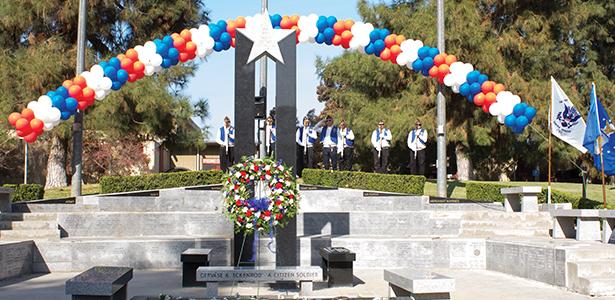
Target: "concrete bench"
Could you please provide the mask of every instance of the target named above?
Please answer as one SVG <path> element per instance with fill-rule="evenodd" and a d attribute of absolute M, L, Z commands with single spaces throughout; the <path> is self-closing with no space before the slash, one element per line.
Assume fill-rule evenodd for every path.
<path fill-rule="evenodd" d="M 570 210 L 552 210 L 551 215 L 553 218 L 553 238 L 574 238 L 580 241 L 592 241 L 601 240 L 600 219 L 599 210 L 587 209 L 574 209 Z"/>
<path fill-rule="evenodd" d="M 65 286 L 65 293 L 72 296 L 72 300 L 90 300 L 94 299 L 101 300 L 127 300 L 127 285 L 133 276 L 133 269 L 128 267 L 112 267 L 96 266 L 68 280 Z"/>
<path fill-rule="evenodd" d="M 199 267 L 197 270 L 197 281 L 206 282 L 207 289 L 206 292 L 206 297 L 217 297 L 219 282 L 235 282 L 239 281 L 256 282 L 265 282 L 292 281 L 299 282 L 301 288 L 300 295 L 308 295 L 312 294 L 313 286 L 313 281 L 322 281 L 323 273 L 320 267 L 313 266 L 297 267 L 293 266 L 285 267 L 246 267 L 210 266 L 208 267 Z"/>
<path fill-rule="evenodd" d="M 11 201 L 10 196 L 12 192 L 12 189 L 0 187 L 0 213 L 8 213 L 12 212 L 12 205 Z"/>
<path fill-rule="evenodd" d="M 388 282 L 390 287 L 389 294 L 392 289 L 396 297 L 411 297 L 410 299 L 420 300 L 423 299 L 438 300 L 451 299 L 450 295 L 455 289 L 455 279 L 431 272 L 423 270 L 407 269 L 384 269 L 384 280 Z"/>
<path fill-rule="evenodd" d="M 602 219 L 602 242 L 605 243 L 609 243 L 612 238 L 615 239 L 615 237 L 613 237 L 613 232 L 615 228 L 615 210 L 600 210 L 599 215 Z"/>
<path fill-rule="evenodd" d="M 504 198 L 504 206 L 506 212 L 538 212 L 538 194 L 541 194 L 542 188 L 538 186 L 521 186 L 523 187 L 502 188 L 500 191 Z"/>
<path fill-rule="evenodd" d="M 212 249 L 196 248 L 190 248 L 185 251 L 181 254 L 180 259 L 182 263 L 182 287 L 204 287 L 206 282 L 198 282 L 196 279 L 196 272 L 199 267 L 205 266 L 209 266 L 209 255 Z"/>

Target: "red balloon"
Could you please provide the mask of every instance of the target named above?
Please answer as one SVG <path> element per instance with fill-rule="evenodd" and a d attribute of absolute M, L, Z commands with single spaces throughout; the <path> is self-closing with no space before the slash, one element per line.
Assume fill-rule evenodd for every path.
<path fill-rule="evenodd" d="M 189 57 L 188 53 L 184 52 L 181 52 L 179 55 L 179 61 L 181 62 L 185 62 L 187 61 Z"/>
<path fill-rule="evenodd" d="M 87 87 L 82 90 L 82 95 L 81 99 L 84 101 L 88 101 L 95 98 L 95 91 L 92 89 L 88 87 Z"/>
<path fill-rule="evenodd" d="M 384 40 L 386 47 L 389 48 L 397 43 L 396 42 L 397 35 L 393 34 L 389 34 L 391 35 L 386 36 Z"/>
<path fill-rule="evenodd" d="M 238 17 L 237 16 L 236 22 L 237 28 L 245 28 L 246 24 L 246 20 L 245 17 L 240 17 L 242 16 Z"/>
<path fill-rule="evenodd" d="M 15 125 L 17 121 L 18 120 L 22 118 L 21 114 L 17 112 L 12 112 L 8 117 L 8 121 L 11 126 L 15 126 Z"/>
<path fill-rule="evenodd" d="M 390 59 L 391 57 L 391 53 L 389 49 L 387 48 L 385 48 L 380 54 L 380 58 L 384 61 L 386 61 Z"/>
<path fill-rule="evenodd" d="M 73 82 L 76 86 L 77 85 L 82 88 L 85 88 L 87 85 L 86 79 L 82 76 L 78 75 L 73 80 Z"/>
<path fill-rule="evenodd" d="M 496 95 L 500 92 L 505 91 L 506 88 L 504 84 L 499 83 L 495 85 L 493 90 Z"/>
<path fill-rule="evenodd" d="M 38 133 L 38 134 L 42 133 L 44 127 L 44 123 L 40 120 L 38 119 L 34 119 L 30 121 L 30 126 L 34 132 Z"/>
<path fill-rule="evenodd" d="M 126 58 L 128 58 L 134 61 L 138 61 L 138 52 L 132 48 L 131 48 L 127 50 L 126 54 Z"/>
<path fill-rule="evenodd" d="M 350 31 L 353 25 L 354 25 L 354 21 L 349 19 L 344 22 L 344 26 L 346 30 Z"/>
<path fill-rule="evenodd" d="M 434 58 L 434 65 L 439 66 L 445 63 L 445 60 L 446 54 L 442 53 L 437 55 Z"/>
<path fill-rule="evenodd" d="M 485 99 L 485 104 L 489 104 L 490 105 L 495 102 L 496 102 L 496 94 L 492 92 L 490 92 L 486 94 Z"/>
<path fill-rule="evenodd" d="M 62 86 L 66 88 L 67 89 L 69 89 L 71 85 L 72 87 L 73 83 L 71 80 L 65 80 L 62 84 Z"/>
<path fill-rule="evenodd" d="M 429 70 L 429 76 L 434 78 L 438 76 L 439 72 L 439 68 L 436 66 L 432 66 Z"/>
<path fill-rule="evenodd" d="M 353 34 L 348 29 L 341 34 L 342 40 L 345 43 L 349 43 L 353 37 Z"/>
<path fill-rule="evenodd" d="M 186 41 L 181 37 L 178 37 L 174 39 L 173 45 L 178 51 L 182 52 L 185 46 Z"/>
<path fill-rule="evenodd" d="M 336 46 L 340 46 L 342 43 L 342 37 L 338 35 L 336 35 L 333 37 L 332 44 Z"/>
<path fill-rule="evenodd" d="M 136 73 L 143 73 L 145 68 L 145 67 L 144 63 L 140 62 L 141 61 L 136 61 L 133 65 L 133 71 Z"/>
<path fill-rule="evenodd" d="M 228 20 L 227 23 L 227 32 L 232 36 L 230 37 L 235 37 L 236 35 L 236 31 L 237 25 L 236 21 L 232 20 Z M 190 40 L 186 39 L 184 40 L 188 41 Z"/>
<path fill-rule="evenodd" d="M 131 73 L 130 75 L 129 73 L 128 82 L 135 82 L 138 78 L 137 79 L 137 74 L 133 73 Z"/>
<path fill-rule="evenodd" d="M 473 101 L 476 106 L 482 106 L 484 104 L 485 100 L 485 94 L 483 94 L 482 92 L 475 95 Z"/>
<path fill-rule="evenodd" d="M 28 134 L 26 133 L 25 132 L 20 130 L 16 130 L 16 134 L 20 137 L 24 137 L 24 136 Z"/>
<path fill-rule="evenodd" d="M 495 82 L 491 81 L 486 81 L 481 85 L 482 92 L 486 94 L 490 92 L 493 92 L 495 84 Z"/>
<path fill-rule="evenodd" d="M 235 38 L 232 38 L 231 43 L 231 45 L 234 49 L 235 47 Z"/>
<path fill-rule="evenodd" d="M 20 118 L 22 119 L 17 120 L 15 127 L 16 129 L 25 133 L 26 134 L 30 133 L 32 130 L 30 126 L 30 122 L 26 119 L 24 118 Z"/>
<path fill-rule="evenodd" d="M 447 55 L 445 61 L 446 64 L 450 66 L 452 63 L 457 62 L 457 59 L 455 55 Z"/>
<path fill-rule="evenodd" d="M 442 64 L 438 67 L 439 73 L 439 77 L 443 77 L 450 73 L 450 69 L 448 65 L 446 64 Z"/>
<path fill-rule="evenodd" d="M 180 36 L 186 41 L 191 41 L 191 33 L 188 29 L 184 29 L 180 32 Z M 230 20 L 232 21 L 227 22 L 227 30 L 228 32 L 229 25 L 232 22 L 234 26 L 234 21 Z"/>
<path fill-rule="evenodd" d="M 30 108 L 26 108 L 22 110 L 21 114 L 22 118 L 26 119 L 28 122 L 35 118 L 35 116 L 33 110 L 29 109 Z"/>
<path fill-rule="evenodd" d="M 36 132 L 32 132 L 23 137 L 24 141 L 28 142 L 26 143 L 31 143 L 35 142 L 38 136 Z"/>
<path fill-rule="evenodd" d="M 195 43 L 191 41 L 186 43 L 185 51 L 188 53 L 192 53 L 196 52 L 197 48 Z"/>
<path fill-rule="evenodd" d="M 88 107 L 88 101 L 78 101 L 78 109 L 83 111 L 84 110 Z"/>
<path fill-rule="evenodd" d="M 344 21 L 338 21 L 334 24 L 333 28 L 336 35 L 340 35 L 346 30 Z"/>
<path fill-rule="evenodd" d="M 485 113 L 489 113 L 489 109 L 491 104 L 488 104 L 486 103 L 482 105 L 482 109 Z"/>
<path fill-rule="evenodd" d="M 121 68 L 128 72 L 128 73 L 132 73 L 133 71 L 133 60 L 129 58 L 125 58 L 121 60 Z"/>
<path fill-rule="evenodd" d="M 396 57 L 397 56 L 401 53 L 401 49 L 399 45 L 395 44 L 396 45 L 393 45 L 390 49 L 392 55 Z"/>
<path fill-rule="evenodd" d="M 403 35 L 398 35 L 396 39 L 396 44 L 401 45 L 406 39 L 407 38 Z"/>
<path fill-rule="evenodd" d="M 289 29 L 294 25 L 291 22 L 290 18 L 287 16 L 283 16 L 281 21 L 280 23 L 280 27 L 283 29 Z"/>
<path fill-rule="evenodd" d="M 82 95 L 82 89 L 81 87 L 77 85 L 74 85 L 69 88 L 69 93 L 70 97 L 76 98 L 76 99 L 81 97 Z"/>
<path fill-rule="evenodd" d="M 290 20 L 293 25 L 298 25 L 298 20 L 299 22 L 300 16 L 298 15 L 292 15 L 291 17 L 290 15 Z"/>

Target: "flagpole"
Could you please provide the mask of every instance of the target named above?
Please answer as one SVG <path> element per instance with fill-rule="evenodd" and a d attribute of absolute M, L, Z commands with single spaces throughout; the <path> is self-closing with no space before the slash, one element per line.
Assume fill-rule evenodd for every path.
<path fill-rule="evenodd" d="M 606 196 L 605 181 L 604 164 L 602 146 L 602 136 L 599 136 L 598 139 L 598 143 L 600 150 L 601 167 L 602 183 L 603 203 L 603 208 L 606 209 Z"/>
<path fill-rule="evenodd" d="M 553 78 L 551 77 L 552 81 L 551 82 L 552 88 L 551 92 L 551 96 L 549 108 L 549 128 L 548 151 L 548 179 L 547 200 L 547 204 L 550 205 L 551 203 L 551 183 L 552 161 L 552 116 L 553 110 L 552 112 L 553 106 Z"/>

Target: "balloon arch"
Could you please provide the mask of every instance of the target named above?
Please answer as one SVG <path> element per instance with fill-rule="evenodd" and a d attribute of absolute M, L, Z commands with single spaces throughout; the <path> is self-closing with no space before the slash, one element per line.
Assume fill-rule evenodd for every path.
<path fill-rule="evenodd" d="M 438 49 L 424 45 L 422 41 L 409 39 L 392 33 L 387 29 L 374 28 L 373 24 L 311 14 L 307 16 L 282 16 L 276 13 L 267 19 L 266 15 L 256 15 L 252 17 L 239 17 L 234 20 L 223 20 L 165 36 L 135 47 L 106 61 L 101 62 L 70 80 L 63 81 L 62 86 L 39 97 L 37 101 L 31 101 L 23 111 L 9 114 L 8 121 L 16 130 L 18 136 L 23 137 L 26 142 L 32 143 L 45 131 L 51 130 L 63 120 L 67 120 L 79 110 L 84 110 L 94 104 L 95 100 L 102 100 L 112 91 L 119 90 L 125 83 L 137 81 L 145 76 L 150 76 L 161 70 L 198 57 L 203 58 L 212 53 L 224 51 L 235 46 L 235 32 L 237 28 L 250 28 L 261 25 L 265 21 L 270 21 L 275 29 L 295 29 L 297 43 L 314 43 L 338 46 L 348 49 L 353 49 L 408 68 L 435 79 L 451 88 L 452 92 L 461 94 L 485 112 L 497 118 L 498 122 L 511 128 L 514 133 L 521 133 L 536 115 L 536 109 L 521 101 L 520 97 L 506 90 L 503 84 L 490 81 L 487 75 L 475 70 L 472 64 L 460 62 L 454 55 L 439 53 Z"/>

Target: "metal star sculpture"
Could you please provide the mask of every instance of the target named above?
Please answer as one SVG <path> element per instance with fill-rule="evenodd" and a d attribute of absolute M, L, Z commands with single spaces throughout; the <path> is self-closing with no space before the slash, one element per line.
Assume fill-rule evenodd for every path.
<path fill-rule="evenodd" d="M 248 64 L 265 55 L 283 64 L 284 62 L 279 46 L 279 42 L 291 34 L 295 34 L 295 30 L 281 29 L 274 29 L 271 23 L 268 12 L 267 10 L 263 14 L 257 15 L 247 24 L 246 28 L 237 29 L 253 42 L 250 54 L 246 64 Z"/>

